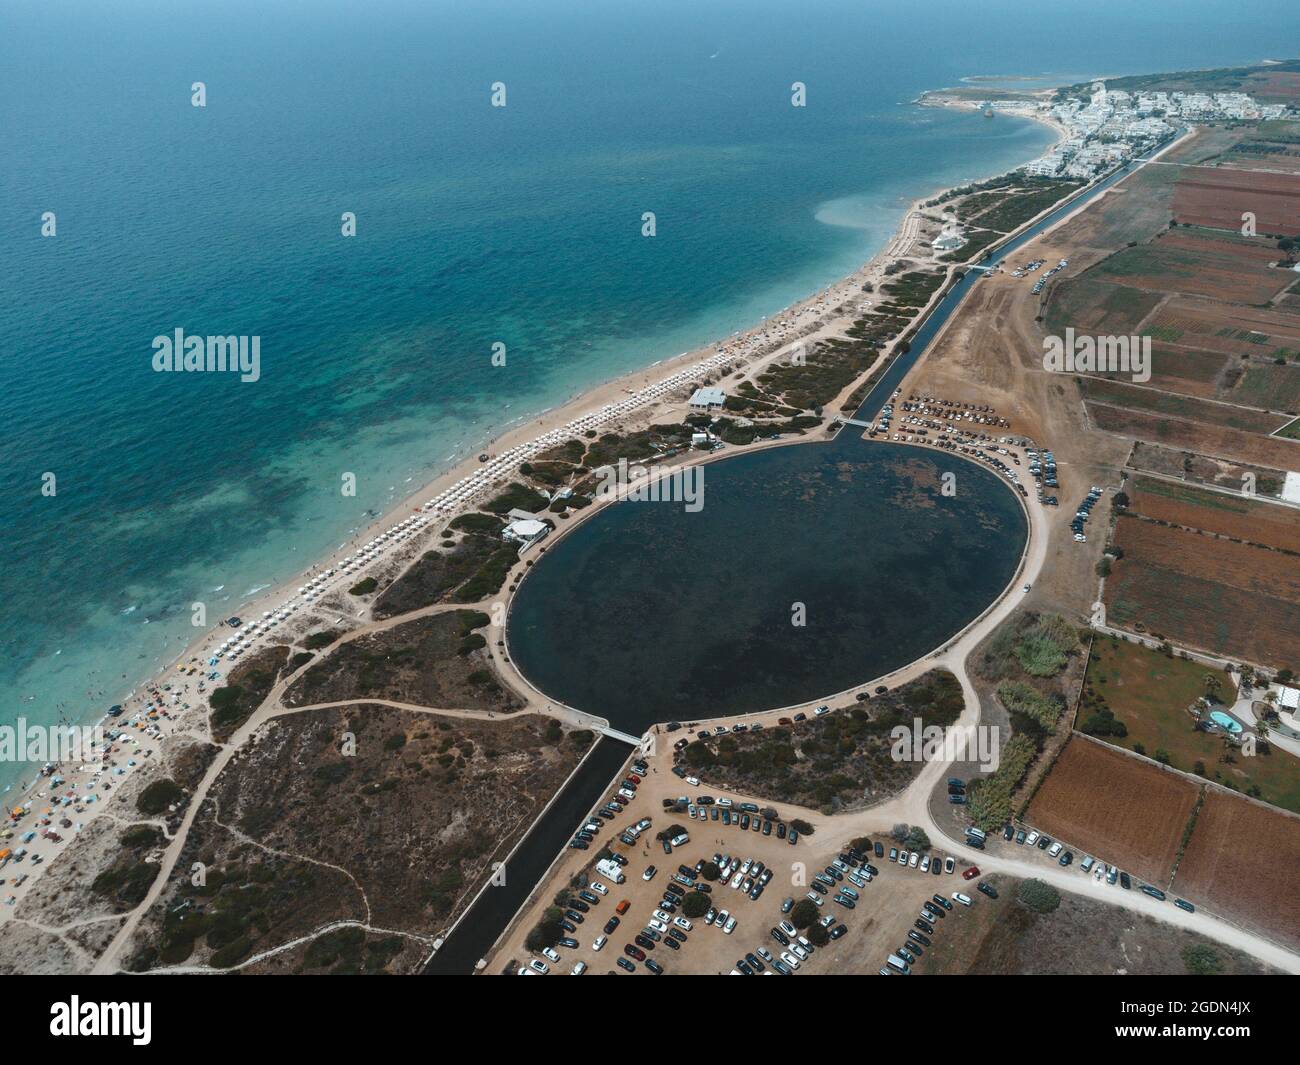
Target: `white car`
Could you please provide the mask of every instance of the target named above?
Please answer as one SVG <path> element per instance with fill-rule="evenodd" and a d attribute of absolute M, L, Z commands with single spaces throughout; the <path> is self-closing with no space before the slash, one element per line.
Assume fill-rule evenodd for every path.
<path fill-rule="evenodd" d="M 657 919 L 664 922 L 670 922 L 672 919 L 671 915 L 661 909 L 655 909 L 653 912 L 653 916 Z"/>
<path fill-rule="evenodd" d="M 1063 844 L 1058 841 L 1052 844 L 1048 849 L 1048 852 L 1051 857 L 1057 857 L 1063 849 Z"/>
<path fill-rule="evenodd" d="M 548 966 L 543 962 L 538 959 L 531 959 L 528 966 L 535 972 L 539 974 L 547 974 L 549 971 Z"/>
<path fill-rule="evenodd" d="M 733 801 L 729 798 L 718 798 L 715 804 L 720 807 L 729 808 L 733 806 Z"/>
<path fill-rule="evenodd" d="M 809 891 L 806 896 L 807 898 L 820 908 L 823 904 L 822 896 L 818 893 L 813 891 Z"/>
<path fill-rule="evenodd" d="M 738 871 L 730 881 L 730 886 L 734 889 L 739 887 L 744 878 L 744 873 Z"/>
<path fill-rule="evenodd" d="M 560 957 L 554 949 L 550 947 L 545 947 L 542 951 L 543 956 L 553 963 L 557 963 L 560 961 Z"/>
<path fill-rule="evenodd" d="M 797 931 L 791 923 L 787 921 L 781 921 L 779 926 L 783 933 L 787 935 L 787 937 L 792 938 L 797 936 Z"/>
<path fill-rule="evenodd" d="M 918 867 L 919 859 L 919 852 L 911 852 L 908 863 L 909 867 L 914 869 Z"/>
<path fill-rule="evenodd" d="M 676 926 L 685 931 L 691 931 L 693 927 L 692 922 L 683 916 L 678 916 L 673 919 L 673 922 Z"/>
<path fill-rule="evenodd" d="M 781 960 L 793 970 L 797 970 L 801 964 L 800 960 L 788 951 L 781 952 Z"/>
<path fill-rule="evenodd" d="M 693 787 L 697 787 L 701 784 L 698 778 L 691 776 L 686 777 L 686 782 Z"/>
<path fill-rule="evenodd" d="M 1025 841 L 1025 846 L 1033 846 L 1040 837 L 1040 833 L 1035 830 L 1030 832 Z"/>
<path fill-rule="evenodd" d="M 972 903 L 971 898 L 963 893 L 959 892 L 954 892 L 953 896 L 954 900 L 963 905 L 969 907 Z"/>
<path fill-rule="evenodd" d="M 729 913 L 725 909 L 718 911 L 713 923 L 717 927 L 723 927 L 729 918 Z"/>
<path fill-rule="evenodd" d="M 730 916 L 727 920 L 723 928 L 724 933 L 730 935 L 734 930 L 737 924 L 737 918 L 734 916 Z"/>
<path fill-rule="evenodd" d="M 923 872 L 928 872 L 930 867 L 931 859 L 929 855 L 926 855 L 921 861 L 919 868 Z"/>
<path fill-rule="evenodd" d="M 592 944 L 593 951 L 600 952 L 607 942 L 608 937 L 603 934 L 596 937 Z"/>
<path fill-rule="evenodd" d="M 602 896 L 608 896 L 608 890 L 605 885 L 597 881 L 592 881 L 589 885 L 590 890 Z"/>
<path fill-rule="evenodd" d="M 582 975 L 587 970 L 587 964 L 583 961 L 577 961 L 570 970 L 570 975 Z"/>
<path fill-rule="evenodd" d="M 899 850 L 898 864 L 902 865 L 906 865 L 908 860 L 908 852 L 905 850 Z"/>
<path fill-rule="evenodd" d="M 648 927 L 662 934 L 666 934 L 668 930 L 668 925 L 663 921 L 656 919 L 652 919 L 648 921 Z"/>
<path fill-rule="evenodd" d="M 809 952 L 797 942 L 792 942 L 790 945 L 789 950 L 797 956 L 801 960 L 806 960 Z"/>

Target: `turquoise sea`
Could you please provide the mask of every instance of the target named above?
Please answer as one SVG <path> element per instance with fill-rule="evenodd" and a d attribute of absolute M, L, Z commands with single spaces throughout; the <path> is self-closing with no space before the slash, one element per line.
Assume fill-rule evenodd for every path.
<path fill-rule="evenodd" d="M 95 717 L 192 640 L 190 603 L 204 601 L 215 620 L 261 589 L 288 578 L 511 422 L 555 405 L 590 385 L 731 333 L 846 273 L 885 243 L 907 201 L 930 190 L 1009 168 L 1037 155 L 1051 140 L 1043 126 L 915 108 L 916 93 L 975 74 L 1073 77 L 1260 59 L 1259 24 L 1297 28 L 1292 8 L 1272 2 L 1190 14 L 1188 3 L 1062 5 L 814 2 L 393 2 L 9 2 L 0 29 L 0 573 L 0 721 Z M 153 373 L 151 341 L 174 331 L 261 336 L 261 379 Z M 640 237 L 641 212 L 656 212 L 658 237 Z M 807 84 L 808 107 L 790 107 L 792 82 Z M 357 213 L 358 236 L 340 237 L 342 212 Z M 490 85 L 505 82 L 507 107 L 489 107 Z M 357 474 L 357 497 L 340 496 L 341 473 Z M 507 345 L 507 367 L 490 366 L 492 343 Z M 41 215 L 56 213 L 57 237 L 41 237 Z M 190 106 L 193 82 L 206 84 L 207 107 Z M 23 767 L 0 766 L 0 784 L 23 774 Z"/>

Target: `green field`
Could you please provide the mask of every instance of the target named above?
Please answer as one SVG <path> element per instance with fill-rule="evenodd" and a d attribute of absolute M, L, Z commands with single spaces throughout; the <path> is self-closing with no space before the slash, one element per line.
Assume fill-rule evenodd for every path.
<path fill-rule="evenodd" d="M 1300 417 L 1293 421 L 1278 431 L 1276 435 L 1294 439 L 1300 439 Z"/>
<path fill-rule="evenodd" d="M 1234 697 L 1223 674 L 1196 663 L 1164 654 L 1119 639 L 1099 638 L 1094 642 L 1076 727 L 1080 732 L 1100 698 L 1127 730 L 1126 737 L 1101 736 L 1106 742 L 1153 757 L 1164 751 L 1172 767 L 1188 772 L 1198 772 L 1198 763 L 1204 768 L 1200 775 L 1250 795 L 1257 787 L 1260 800 L 1300 813 L 1300 761 L 1281 749 L 1247 758 L 1234 749 L 1231 762 L 1221 762 L 1227 750 L 1223 738 L 1196 730 L 1186 708 L 1205 692 L 1206 674 L 1215 673 L 1224 684 L 1223 698 L 1230 702 Z"/>

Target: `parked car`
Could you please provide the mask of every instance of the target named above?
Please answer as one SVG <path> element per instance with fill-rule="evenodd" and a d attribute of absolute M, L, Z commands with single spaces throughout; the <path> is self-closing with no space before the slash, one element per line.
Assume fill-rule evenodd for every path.
<path fill-rule="evenodd" d="M 971 866 L 964 871 L 962 875 L 962 879 L 969 881 L 980 875 L 980 869 L 976 866 Z"/>
<path fill-rule="evenodd" d="M 982 880 L 978 885 L 978 890 L 987 896 L 995 899 L 998 897 L 998 893 L 995 888 Z"/>

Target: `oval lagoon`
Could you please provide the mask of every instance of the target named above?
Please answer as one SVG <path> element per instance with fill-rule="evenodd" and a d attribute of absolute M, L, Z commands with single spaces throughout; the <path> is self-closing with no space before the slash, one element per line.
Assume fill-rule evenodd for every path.
<path fill-rule="evenodd" d="M 973 462 L 928 449 L 862 440 L 851 430 L 835 441 L 765 449 L 704 465 L 702 509 L 688 513 L 682 503 L 623 501 L 610 506 L 548 546 L 520 586 L 507 620 L 508 648 L 519 671 L 548 697 L 608 719 L 613 726 L 638 735 L 654 722 L 724 716 L 801 703 L 853 687 L 930 653 L 981 613 L 1003 591 L 1015 572 L 1027 537 L 1027 520 L 1012 487 Z M 955 495 L 942 493 L 945 472 L 955 473 Z"/>

